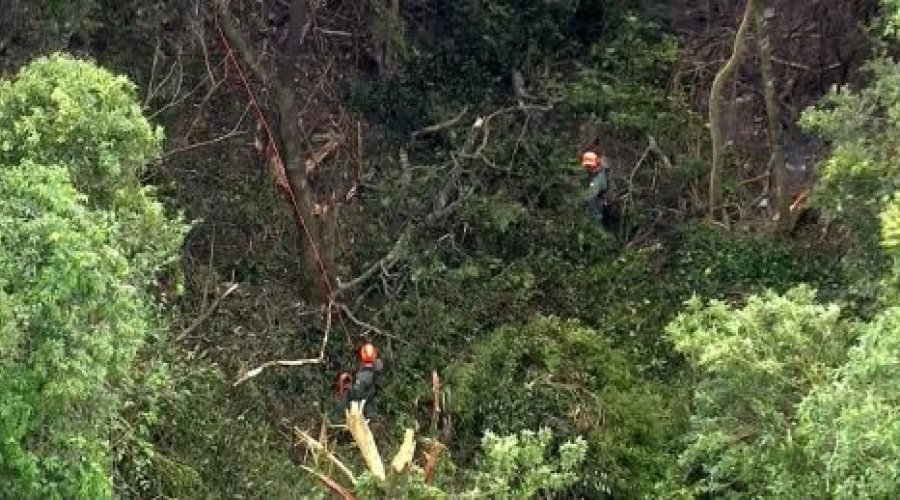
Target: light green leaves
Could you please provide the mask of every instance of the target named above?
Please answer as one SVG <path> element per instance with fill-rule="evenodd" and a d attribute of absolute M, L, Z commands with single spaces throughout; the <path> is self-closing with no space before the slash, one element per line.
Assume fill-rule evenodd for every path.
<path fill-rule="evenodd" d="M 535 498 L 540 493 L 558 492 L 575 483 L 577 476 L 576 471 L 584 460 L 587 452 L 587 444 L 580 436 L 573 441 L 568 441 L 561 446 L 557 457 L 548 457 L 547 453 L 552 439 L 552 433 L 547 429 L 542 429 L 538 432 L 528 431 L 502 437 L 488 431 L 483 439 L 484 460 L 474 478 L 475 488 L 461 496 L 465 497 L 480 498 L 514 499 Z"/>
<path fill-rule="evenodd" d="M 888 309 L 868 325 L 842 320 L 836 307 L 815 304 L 812 291 L 802 286 L 782 296 L 768 293 L 750 298 L 744 308 L 732 308 L 715 301 L 704 307 L 695 301 L 667 330 L 679 349 L 688 355 L 698 374 L 688 446 L 681 458 L 683 466 L 702 471 L 698 491 L 731 497 L 774 498 L 887 498 L 897 491 L 900 468 L 900 308 Z"/>
<path fill-rule="evenodd" d="M 832 498 L 888 498 L 896 495 L 900 473 L 900 309 L 892 307 L 867 326 L 857 346 L 851 350 L 848 362 L 835 372 L 832 380 L 815 388 L 799 406 L 797 435 L 807 443 L 806 454 L 822 473 L 817 485 Z"/>
<path fill-rule="evenodd" d="M 841 321 L 838 307 L 816 305 L 814 292 L 806 287 L 798 287 L 781 296 L 770 292 L 750 298 L 744 308 L 736 309 L 716 300 L 705 306 L 694 300 L 688 306 L 688 310 L 669 325 L 666 330 L 680 351 L 687 355 L 697 373 L 698 379 L 694 394 L 694 406 L 687 448 L 681 455 L 683 467 L 702 467 L 704 473 L 698 487 L 702 491 L 715 494 L 734 493 L 733 489 L 739 485 L 751 484 L 748 495 L 797 494 L 791 476 L 808 473 L 806 466 L 796 461 L 801 452 L 790 438 L 794 409 L 812 387 L 827 381 L 831 370 L 845 359 L 845 351 L 853 337 L 853 328 Z"/>
<path fill-rule="evenodd" d="M 135 99 L 135 86 L 128 80 L 88 62 L 58 54 L 38 59 L 21 70 L 13 80 L 0 83 L 0 162 L 6 165 L 17 165 L 26 159 L 41 164 L 61 164 L 71 169 L 76 186 L 93 198 L 95 203 L 107 203 L 116 188 L 127 183 L 135 183 L 138 174 L 158 152 L 162 138 L 162 130 L 149 125 Z"/>

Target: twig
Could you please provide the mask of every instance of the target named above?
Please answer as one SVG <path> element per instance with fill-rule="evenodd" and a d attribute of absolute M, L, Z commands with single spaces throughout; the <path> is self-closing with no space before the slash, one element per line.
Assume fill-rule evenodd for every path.
<path fill-rule="evenodd" d="M 336 30 L 332 30 L 316 27 L 314 30 L 325 35 L 332 35 L 337 36 L 348 37 L 352 38 L 354 35 L 349 32 Z"/>
<path fill-rule="evenodd" d="M 662 151 L 657 142 L 654 136 L 648 134 L 648 145 L 649 149 L 659 156 L 663 163 L 666 167 L 670 171 L 674 169 L 672 164 L 670 160 L 666 154 Z"/>
<path fill-rule="evenodd" d="M 237 289 L 239 285 L 237 283 L 233 283 L 224 293 L 215 300 L 205 312 L 195 319 L 193 323 L 181 332 L 176 339 L 177 342 L 185 338 L 204 322 L 218 307 L 221 301 Z"/>
<path fill-rule="evenodd" d="M 148 117 L 148 119 L 154 118 L 165 111 L 181 103 L 194 94 L 209 80 L 213 82 L 212 86 L 202 101 L 207 101 L 217 88 L 224 82 L 226 77 L 221 80 L 217 80 L 209 75 L 207 75 L 191 89 L 176 99 L 174 99 L 158 109 L 152 112 Z M 225 64 L 224 60 L 218 64 L 212 69 L 217 69 Z"/>
<path fill-rule="evenodd" d="M 760 175 L 756 176 L 746 179 L 742 180 L 736 184 L 736 187 L 740 187 L 749 184 L 768 178 L 772 172 L 767 171 Z"/>
<path fill-rule="evenodd" d="M 392 338 L 397 339 L 394 335 L 389 334 L 374 326 L 370 324 L 355 317 L 349 307 L 345 304 L 336 304 L 352 322 L 368 331 L 375 332 L 375 333 L 384 337 Z"/>
<path fill-rule="evenodd" d="M 274 366 L 284 366 L 288 367 L 301 366 L 313 364 L 319 364 L 323 362 L 331 328 L 332 310 L 334 304 L 329 304 L 326 319 L 326 326 L 322 341 L 319 357 L 296 360 L 281 360 L 269 361 L 253 369 L 246 372 L 237 379 L 233 384 L 234 387 L 258 375 L 267 368 Z"/>
<path fill-rule="evenodd" d="M 163 161 L 168 159 L 172 156 L 195 149 L 216 144 L 240 136 L 249 134 L 247 131 L 232 131 L 216 138 L 196 143 L 183 147 L 171 150 L 158 158 L 158 161 Z"/>
<path fill-rule="evenodd" d="M 148 85 L 148 93 L 145 100 L 144 107 L 147 107 L 152 100 L 156 98 L 161 89 L 166 85 L 175 73 L 175 68 L 178 67 L 178 82 L 174 96 L 178 96 L 181 92 L 181 88 L 183 84 L 183 70 L 181 60 L 181 54 L 179 50 L 176 56 L 176 60 L 172 62 L 168 72 L 163 79 L 154 85 L 152 78 Z M 157 57 L 160 52 L 160 45 L 157 41 L 154 57 L 154 67 L 156 64 Z M 153 73 L 156 73 L 154 68 Z"/>
<path fill-rule="evenodd" d="M 773 62 L 804 71 L 813 71 L 812 67 L 796 62 L 788 61 L 774 56 L 771 58 Z"/>
<path fill-rule="evenodd" d="M 145 109 L 155 95 L 154 82 L 156 78 L 156 73 L 159 59 L 161 39 L 157 39 L 155 44 L 153 60 L 152 62 L 147 93 L 143 105 Z"/>
<path fill-rule="evenodd" d="M 238 130 L 243 122 L 251 107 L 247 106 L 235 125 L 228 133 L 210 140 L 203 141 L 179 148 L 173 149 L 158 157 L 158 161 L 163 161 L 177 154 L 183 153 L 191 150 L 223 142 L 232 138 L 248 134 L 247 131 Z"/>
<path fill-rule="evenodd" d="M 357 480 L 355 476 L 345 464 L 326 448 L 322 443 L 308 435 L 307 433 L 295 428 L 294 431 L 296 436 L 302 439 L 307 446 L 317 452 L 323 453 L 341 472 L 345 474 L 350 481 L 354 486 L 357 484 Z"/>

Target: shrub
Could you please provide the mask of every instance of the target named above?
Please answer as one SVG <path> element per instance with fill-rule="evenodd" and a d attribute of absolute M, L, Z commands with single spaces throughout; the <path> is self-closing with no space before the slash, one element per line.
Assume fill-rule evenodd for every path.
<path fill-rule="evenodd" d="M 504 327 L 477 343 L 471 359 L 455 364 L 448 379 L 451 395 L 451 407 L 461 441 L 471 440 L 481 430 L 507 433 L 546 425 L 560 436 L 585 436 L 589 447 L 588 458 L 579 473 L 581 479 L 576 490 L 594 497 L 610 492 L 635 494 L 649 491 L 653 482 L 665 475 L 665 465 L 668 460 L 665 442 L 678 425 L 675 413 L 654 384 L 640 378 L 629 358 L 615 348 L 598 332 L 574 322 L 549 317 L 536 319 L 522 327 Z"/>

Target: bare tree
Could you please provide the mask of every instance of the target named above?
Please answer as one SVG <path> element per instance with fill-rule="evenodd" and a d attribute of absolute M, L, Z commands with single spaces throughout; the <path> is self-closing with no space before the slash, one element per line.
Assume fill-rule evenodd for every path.
<path fill-rule="evenodd" d="M 768 32 L 768 19 L 774 15 L 774 8 L 765 6 L 765 0 L 757 1 L 754 11 L 755 29 L 760 60 L 760 66 L 768 124 L 768 134 L 770 146 L 770 159 L 769 163 L 774 173 L 775 199 L 778 216 L 778 230 L 787 230 L 790 223 L 790 204 L 786 166 L 782 143 L 781 130 L 780 110 L 776 100 L 774 78 L 772 68 L 772 52 L 770 38 Z"/>

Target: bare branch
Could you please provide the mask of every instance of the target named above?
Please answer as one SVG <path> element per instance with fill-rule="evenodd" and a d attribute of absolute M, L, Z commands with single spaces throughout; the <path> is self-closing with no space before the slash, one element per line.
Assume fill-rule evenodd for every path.
<path fill-rule="evenodd" d="M 177 336 L 176 341 L 180 341 L 189 335 L 207 319 L 208 319 L 211 315 L 218 307 L 221 301 L 235 291 L 240 286 L 236 283 L 233 283 L 226 291 L 215 300 L 205 312 L 198 317 L 186 328 Z"/>
<path fill-rule="evenodd" d="M 425 127 L 419 130 L 413 132 L 409 135 L 413 138 L 423 135 L 436 132 L 456 125 L 466 114 L 470 108 L 467 105 L 462 111 L 455 116 L 449 119 L 439 123 Z"/>
<path fill-rule="evenodd" d="M 345 500 L 355 500 L 355 496 L 344 487 L 329 477 L 305 465 L 300 465 L 301 468 L 307 472 L 315 476 L 330 490 Z"/>
<path fill-rule="evenodd" d="M 267 368 L 274 366 L 284 366 L 289 367 L 319 364 L 323 362 L 331 328 L 333 304 L 329 304 L 326 319 L 326 326 L 322 341 L 320 352 L 318 357 L 298 360 L 282 360 L 270 361 L 244 373 L 233 384 L 234 387 L 258 375 Z"/>
<path fill-rule="evenodd" d="M 248 131 L 232 131 L 210 140 L 203 141 L 179 148 L 171 150 L 158 158 L 159 161 L 164 161 L 175 155 L 203 147 L 212 145 L 226 141 L 230 139 L 248 134 Z"/>
<path fill-rule="evenodd" d="M 332 453 L 320 442 L 307 434 L 307 433 L 295 428 L 294 431 L 296 436 L 302 440 L 303 440 L 306 446 L 316 452 L 322 453 L 343 473 L 344 473 L 353 485 L 357 485 L 357 480 L 355 476 L 345 464 Z"/>
<path fill-rule="evenodd" d="M 349 32 L 337 30 L 332 30 L 316 27 L 315 31 L 325 35 L 331 35 L 335 36 L 348 37 L 352 38 L 354 35 Z"/>
<path fill-rule="evenodd" d="M 658 144 L 656 140 L 652 135 L 648 135 L 648 146 L 652 152 L 654 152 L 660 159 L 668 170 L 675 170 L 670 160 L 666 154 L 662 151 Z"/>
<path fill-rule="evenodd" d="M 407 226 L 395 242 L 390 251 L 383 257 L 374 263 L 361 274 L 352 280 L 346 283 L 342 283 L 338 279 L 338 286 L 331 299 L 334 300 L 340 295 L 350 289 L 354 288 L 368 279 L 376 272 L 383 268 L 390 269 L 406 253 L 406 244 L 411 234 L 411 226 Z"/>
<path fill-rule="evenodd" d="M 397 340 L 396 336 L 389 334 L 378 328 L 368 323 L 357 318 L 346 304 L 336 304 L 352 322 L 364 329 L 375 333 L 381 336 L 391 338 Z"/>

